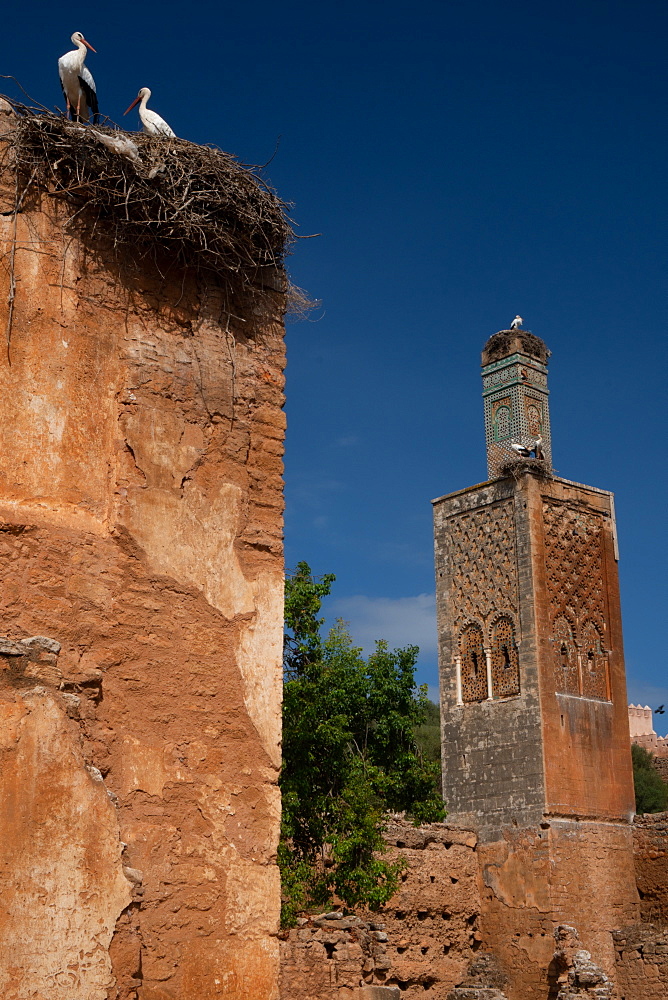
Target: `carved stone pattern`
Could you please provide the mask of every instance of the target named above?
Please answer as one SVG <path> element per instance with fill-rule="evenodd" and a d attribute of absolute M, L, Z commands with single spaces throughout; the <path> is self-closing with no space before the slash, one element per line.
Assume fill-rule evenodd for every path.
<path fill-rule="evenodd" d="M 576 509 L 544 502 L 545 551 L 549 600 L 553 621 L 561 614 L 575 623 L 576 629 L 588 619 L 592 619 L 600 627 L 605 621 L 605 602 L 602 551 L 602 520 L 600 516 Z"/>
<path fill-rule="evenodd" d="M 508 616 L 502 616 L 492 625 L 491 646 L 492 680 L 492 693 L 494 697 L 505 697 L 520 693 L 520 687 L 519 659 L 513 622 Z"/>
<path fill-rule="evenodd" d="M 467 702 L 481 701 L 487 699 L 487 683 L 486 660 L 484 648 L 482 631 L 479 625 L 471 623 L 464 630 L 460 638 L 462 701 Z"/>
<path fill-rule="evenodd" d="M 546 502 L 544 506 L 545 544 L 548 590 L 551 614 L 555 683 L 555 691 L 589 697 L 608 699 L 607 675 L 608 665 L 602 638 L 605 634 L 606 618 L 605 582 L 603 576 L 602 531 L 603 523 L 601 516 L 574 508 Z"/>
<path fill-rule="evenodd" d="M 554 622 L 552 634 L 555 687 L 556 692 L 578 695 L 580 692 L 577 653 L 572 626 L 565 616 L 559 616 Z"/>
<path fill-rule="evenodd" d="M 594 622 L 586 622 L 581 631 L 582 648 L 581 652 L 582 660 L 582 692 L 585 697 L 608 699 L 608 689 L 607 678 L 608 668 L 607 657 L 603 650 L 600 634 Z"/>
<path fill-rule="evenodd" d="M 451 602 L 455 630 L 459 631 L 467 621 L 472 619 L 488 623 L 492 617 L 507 611 L 516 621 L 518 614 L 518 592 L 516 551 L 512 499 L 484 507 L 453 519 L 449 522 L 446 546 L 448 563 L 451 568 Z"/>

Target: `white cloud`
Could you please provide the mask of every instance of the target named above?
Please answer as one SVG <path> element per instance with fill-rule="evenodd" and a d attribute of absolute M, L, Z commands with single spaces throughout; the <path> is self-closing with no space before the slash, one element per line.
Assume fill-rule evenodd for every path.
<path fill-rule="evenodd" d="M 326 609 L 330 618 L 342 618 L 349 623 L 354 645 L 362 647 L 366 655 L 374 650 L 376 640 L 385 639 L 391 649 L 412 645 L 420 646 L 421 660 L 437 657 L 435 594 L 421 594 L 416 596 L 393 599 L 384 597 L 370 598 L 363 594 L 329 601 Z"/>

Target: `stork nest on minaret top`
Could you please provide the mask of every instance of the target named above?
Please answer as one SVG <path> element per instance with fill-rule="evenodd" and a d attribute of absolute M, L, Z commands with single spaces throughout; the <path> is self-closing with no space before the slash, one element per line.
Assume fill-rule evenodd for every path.
<path fill-rule="evenodd" d="M 56 115 L 12 103 L 16 114 L 12 128 L 2 136 L 9 146 L 17 177 L 17 207 L 26 206 L 31 194 L 52 196 L 70 208 L 70 224 L 111 244 L 125 263 L 145 268 L 147 259 L 162 267 L 165 260 L 215 277 L 238 290 L 255 283 L 261 268 L 281 267 L 294 237 L 287 206 L 260 176 L 259 169 L 242 165 L 229 153 L 176 138 L 158 137 L 101 126 L 77 124 Z"/>

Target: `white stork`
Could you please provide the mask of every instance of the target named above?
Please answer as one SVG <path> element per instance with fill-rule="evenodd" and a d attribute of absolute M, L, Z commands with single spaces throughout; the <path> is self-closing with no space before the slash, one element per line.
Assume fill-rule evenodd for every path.
<path fill-rule="evenodd" d="M 147 103 L 151 96 L 151 90 L 145 87 L 140 89 L 137 97 L 124 113 L 124 116 L 138 104 L 140 104 L 139 111 L 139 116 L 145 132 L 152 136 L 175 137 L 175 133 L 164 119 L 155 112 L 147 109 Z"/>
<path fill-rule="evenodd" d="M 510 330 L 521 329 L 523 322 L 522 316 L 516 315 L 510 326 Z"/>
<path fill-rule="evenodd" d="M 84 64 L 87 49 L 97 51 L 85 39 L 81 32 L 74 32 L 70 38 L 76 48 L 60 57 L 58 61 L 58 67 L 61 84 L 67 107 L 67 114 L 71 116 L 73 121 L 88 121 L 91 112 L 93 115 L 93 123 L 97 124 L 99 120 L 99 110 L 95 82 L 90 72 Z"/>
<path fill-rule="evenodd" d="M 544 460 L 543 442 L 542 437 L 535 438 L 534 446 L 530 448 L 518 443 L 511 443 L 510 448 L 518 455 L 524 458 L 529 458 L 534 457 L 540 460 Z"/>

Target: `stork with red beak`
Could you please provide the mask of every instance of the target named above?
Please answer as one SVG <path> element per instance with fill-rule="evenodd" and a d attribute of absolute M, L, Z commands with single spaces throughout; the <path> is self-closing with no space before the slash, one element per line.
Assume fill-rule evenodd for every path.
<path fill-rule="evenodd" d="M 151 96 L 151 92 L 149 88 L 141 88 L 137 97 L 124 113 L 125 116 L 139 103 L 139 116 L 145 132 L 152 136 L 175 137 L 175 133 L 164 119 L 156 113 L 147 108 L 147 103 Z"/>
<path fill-rule="evenodd" d="M 74 32 L 70 38 L 76 48 L 60 57 L 58 61 L 58 67 L 61 84 L 67 107 L 67 115 L 71 117 L 73 121 L 88 121 L 91 113 L 93 114 L 93 123 L 97 124 L 99 120 L 99 110 L 95 82 L 90 72 L 84 64 L 87 49 L 97 51 L 85 39 L 81 32 Z"/>

